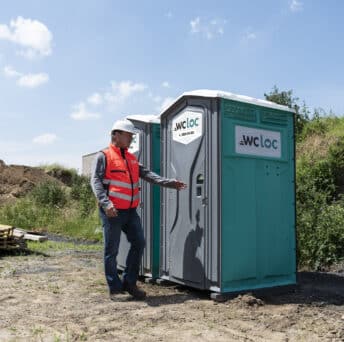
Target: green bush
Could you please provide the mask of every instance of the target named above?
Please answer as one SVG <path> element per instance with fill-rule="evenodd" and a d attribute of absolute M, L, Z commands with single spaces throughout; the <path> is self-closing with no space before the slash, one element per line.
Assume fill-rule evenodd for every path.
<path fill-rule="evenodd" d="M 336 143 L 331 146 L 329 150 L 329 160 L 331 167 L 333 180 L 335 184 L 335 190 L 337 199 L 344 191 L 344 137 L 340 137 L 336 142 Z"/>
<path fill-rule="evenodd" d="M 67 202 L 67 196 L 66 192 L 62 186 L 56 182 L 52 181 L 47 181 L 36 186 L 30 193 L 30 197 L 35 203 L 45 207 L 50 206 L 57 207 L 59 208 L 64 206 Z"/>
<path fill-rule="evenodd" d="M 300 265 L 319 270 L 327 267 L 343 259 L 344 255 L 344 207 L 338 204 L 323 206 L 314 206 L 313 210 L 299 210 L 298 217 L 298 259 Z"/>
<path fill-rule="evenodd" d="M 72 199 L 78 201 L 81 216 L 85 216 L 90 215 L 94 211 L 96 207 L 96 201 L 90 185 L 90 181 L 88 177 L 82 176 L 78 176 L 75 180 L 71 188 L 70 195 Z"/>
<path fill-rule="evenodd" d="M 336 187 L 334 182 L 332 169 L 329 161 L 325 159 L 323 160 L 319 160 L 315 162 L 305 158 L 301 158 L 297 163 L 296 170 L 296 183 L 297 185 L 296 190 L 297 208 L 307 208 L 312 209 L 314 205 L 318 204 L 325 205 L 332 203 Z"/>
<path fill-rule="evenodd" d="M 313 147 L 313 153 L 308 153 L 307 148 L 312 135 L 304 141 L 302 155 L 298 157 L 296 171 L 296 182 L 297 228 L 299 265 L 314 269 L 323 269 L 340 260 L 344 259 L 344 200 L 342 195 L 344 188 L 344 137 L 339 135 L 331 136 L 333 125 L 339 121 L 329 116 L 329 118 L 319 118 L 317 123 L 311 121 L 306 125 L 305 130 L 317 135 L 317 139 L 331 143 L 319 155 Z"/>

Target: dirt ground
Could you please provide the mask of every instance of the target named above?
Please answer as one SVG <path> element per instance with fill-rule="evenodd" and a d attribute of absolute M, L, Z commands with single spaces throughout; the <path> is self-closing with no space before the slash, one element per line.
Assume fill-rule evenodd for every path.
<path fill-rule="evenodd" d="M 251 294 L 237 295 L 220 304 L 209 299 L 209 293 L 175 285 L 159 285 L 139 283 L 148 293 L 147 299 L 143 301 L 132 300 L 128 295 L 119 295 L 117 300 L 111 301 L 108 297 L 103 274 L 102 252 L 93 252 L 62 251 L 52 253 L 48 256 L 35 254 L 21 255 L 0 255 L 0 341 L 173 341 L 344 341 L 344 280 L 343 273 L 333 274 L 299 273 L 299 285 L 295 290 L 282 294 L 275 294 L 270 291 L 262 294 Z"/>

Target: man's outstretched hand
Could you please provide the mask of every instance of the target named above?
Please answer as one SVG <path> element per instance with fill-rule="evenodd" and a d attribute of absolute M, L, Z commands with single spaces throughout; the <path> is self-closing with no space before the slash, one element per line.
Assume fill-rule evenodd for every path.
<path fill-rule="evenodd" d="M 183 181 L 175 180 L 174 180 L 172 184 L 173 187 L 178 190 L 186 189 L 187 188 L 187 184 L 182 182 Z"/>

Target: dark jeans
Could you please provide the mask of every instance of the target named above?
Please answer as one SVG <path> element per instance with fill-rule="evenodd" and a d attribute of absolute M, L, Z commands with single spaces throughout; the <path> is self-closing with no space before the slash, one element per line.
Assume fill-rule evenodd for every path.
<path fill-rule="evenodd" d="M 118 217 L 108 218 L 101 207 L 99 211 L 103 226 L 104 244 L 104 263 L 106 280 L 109 287 L 110 291 L 122 290 L 122 282 L 118 276 L 116 259 L 119 247 L 121 231 L 125 233 L 131 246 L 126 261 L 126 267 L 123 273 L 123 281 L 126 281 L 130 285 L 135 285 L 138 277 L 142 257 L 145 244 L 144 236 L 140 218 L 137 213 L 135 208 L 124 210 L 118 210 Z"/>

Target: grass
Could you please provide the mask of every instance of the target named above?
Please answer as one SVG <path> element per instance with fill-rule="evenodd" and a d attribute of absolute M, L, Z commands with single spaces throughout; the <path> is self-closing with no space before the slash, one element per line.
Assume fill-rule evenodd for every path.
<path fill-rule="evenodd" d="M 89 216 L 85 217 L 81 217 L 76 214 L 74 208 L 74 216 L 72 212 L 71 214 L 72 209 L 68 214 L 68 210 L 60 216 L 56 218 L 54 225 L 49 227 L 49 232 L 60 233 L 66 236 L 85 239 L 87 240 L 102 241 L 102 234 L 101 225 L 98 217 L 98 213 L 96 212 Z"/>
<path fill-rule="evenodd" d="M 323 117 L 316 120 L 308 122 L 305 128 L 302 140 L 297 144 L 296 148 L 297 160 L 301 157 L 309 157 L 315 160 L 319 159 L 326 158 L 328 152 L 331 145 L 335 145 L 339 139 L 341 139 L 344 135 L 344 117 Z"/>
<path fill-rule="evenodd" d="M 68 250 L 80 252 L 93 252 L 102 251 L 103 247 L 101 243 L 93 244 L 78 244 L 71 242 L 57 242 L 47 240 L 49 241 L 42 242 L 28 241 L 27 244 L 29 250 L 34 252 L 48 254 L 49 252 L 68 251 Z"/>
<path fill-rule="evenodd" d="M 79 210 L 77 202 L 70 202 L 68 207 L 59 208 L 57 207 L 47 207 L 41 206 L 33 202 L 28 197 L 17 201 L 15 204 L 3 206 L 0 210 L 0 223 L 10 225 L 27 230 L 33 230 L 39 232 L 46 232 L 58 234 L 74 238 L 95 241 L 102 241 L 102 236 L 101 225 L 96 208 L 88 215 L 83 215 Z"/>
<path fill-rule="evenodd" d="M 48 171 L 57 170 L 61 170 L 66 171 L 73 172 L 77 173 L 77 170 L 73 168 L 70 168 L 61 164 L 57 163 L 55 163 L 47 164 L 43 163 L 38 166 L 38 167 L 48 172 Z"/>

